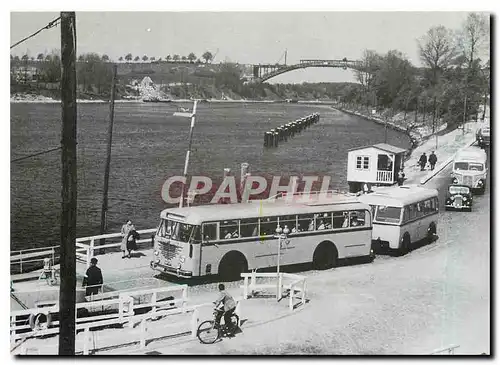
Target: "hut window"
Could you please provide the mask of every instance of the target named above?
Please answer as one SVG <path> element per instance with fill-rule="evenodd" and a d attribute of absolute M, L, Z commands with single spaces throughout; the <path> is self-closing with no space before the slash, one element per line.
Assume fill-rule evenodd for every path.
<path fill-rule="evenodd" d="M 357 156 L 356 161 L 356 169 L 363 170 L 369 170 L 369 157 L 367 156 Z"/>

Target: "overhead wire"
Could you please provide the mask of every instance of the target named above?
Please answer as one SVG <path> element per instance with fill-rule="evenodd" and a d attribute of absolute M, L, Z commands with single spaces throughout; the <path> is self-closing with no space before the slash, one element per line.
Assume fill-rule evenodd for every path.
<path fill-rule="evenodd" d="M 60 147 L 56 147 L 58 148 L 54 148 L 44 151 L 29 155 L 18 158 L 10 161 L 12 163 L 17 162 L 33 157 L 48 153 L 56 151 L 62 148 Z"/>
<path fill-rule="evenodd" d="M 61 22 L 57 22 L 62 18 L 59 17 L 50 22 L 45 26 L 40 29 L 34 33 L 26 37 L 21 40 L 10 46 L 10 50 L 11 49 L 15 47 L 33 37 L 40 33 L 42 31 L 46 29 L 49 29 L 58 25 Z"/>

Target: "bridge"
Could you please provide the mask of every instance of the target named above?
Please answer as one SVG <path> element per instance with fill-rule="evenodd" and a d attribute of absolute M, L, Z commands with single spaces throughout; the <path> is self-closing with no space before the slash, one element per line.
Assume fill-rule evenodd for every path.
<path fill-rule="evenodd" d="M 333 60 L 302 60 L 297 64 L 292 65 L 268 64 L 253 65 L 253 80 L 250 82 L 257 83 L 261 83 L 284 73 L 299 69 L 314 67 L 322 67 L 339 68 L 357 70 L 361 70 L 363 66 L 361 61 L 345 59 Z"/>

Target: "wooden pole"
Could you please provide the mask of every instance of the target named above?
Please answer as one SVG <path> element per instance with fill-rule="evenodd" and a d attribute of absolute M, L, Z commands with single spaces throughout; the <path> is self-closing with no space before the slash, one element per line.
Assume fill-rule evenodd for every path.
<path fill-rule="evenodd" d="M 462 127 L 463 133 L 462 133 L 464 136 L 465 132 L 465 128 L 467 109 L 467 95 L 466 93 L 464 100 L 464 104 L 463 121 L 463 125 Z"/>
<path fill-rule="evenodd" d="M 60 261 L 59 328 L 59 355 L 75 355 L 75 317 L 76 287 L 76 254 L 75 250 L 76 230 L 77 192 L 77 115 L 76 92 L 76 21 L 74 12 L 61 12 L 61 90 L 62 124 L 61 142 L 62 152 L 62 203 L 61 226 Z"/>
<path fill-rule="evenodd" d="M 196 114 L 197 104 L 197 100 L 195 100 L 194 103 L 191 119 L 190 131 L 189 136 L 189 140 L 188 149 L 186 153 L 184 171 L 183 175 L 185 179 L 187 179 L 187 172 L 189 161 L 190 153 L 192 142 L 192 138 L 194 129 Z M 184 193 L 185 187 L 187 183 L 187 181 L 183 184 L 181 194 L 181 198 L 179 203 L 179 207 L 183 207 Z"/>
<path fill-rule="evenodd" d="M 113 72 L 111 89 L 110 102 L 110 112 L 108 130 L 107 155 L 105 168 L 103 197 L 101 215 L 101 219 L 100 234 L 104 234 L 106 230 L 107 224 L 108 198 L 109 177 L 110 173 L 111 148 L 112 146 L 112 137 L 114 118 L 114 107 L 116 82 L 117 66 L 115 63 L 113 66 Z M 105 239 L 102 239 L 100 243 L 101 245 L 105 244 Z"/>

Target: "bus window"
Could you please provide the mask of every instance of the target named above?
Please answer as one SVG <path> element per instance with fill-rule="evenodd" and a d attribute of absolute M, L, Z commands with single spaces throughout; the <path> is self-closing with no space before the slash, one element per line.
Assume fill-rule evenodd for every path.
<path fill-rule="evenodd" d="M 401 209 L 400 207 L 383 206 L 379 205 L 377 209 L 376 216 L 376 220 L 380 222 L 400 223 Z"/>
<path fill-rule="evenodd" d="M 260 218 L 260 235 L 263 236 L 270 236 L 275 234 L 278 223 L 277 221 L 277 217 L 267 217 L 265 218 Z"/>
<path fill-rule="evenodd" d="M 439 211 L 439 202 L 437 197 L 436 197 L 432 199 L 432 206 L 434 211 Z"/>
<path fill-rule="evenodd" d="M 424 210 L 424 214 L 427 215 L 433 212 L 434 211 L 432 207 L 432 199 L 428 199 L 423 202 Z"/>
<path fill-rule="evenodd" d="M 257 217 L 252 219 L 244 219 L 240 220 L 240 236 L 243 237 L 257 237 L 258 235 L 258 221 Z"/>
<path fill-rule="evenodd" d="M 239 221 L 237 220 L 230 220 L 228 221 L 224 221 L 220 222 L 219 227 L 220 225 L 220 230 L 219 235 L 220 239 L 225 239 L 238 238 L 239 236 Z"/>
<path fill-rule="evenodd" d="M 194 230 L 192 232 L 190 242 L 197 243 L 201 242 L 201 227 L 199 226 L 194 226 Z"/>
<path fill-rule="evenodd" d="M 203 226 L 203 240 L 206 241 L 212 241 L 217 240 L 217 223 L 205 223 Z"/>
<path fill-rule="evenodd" d="M 289 216 L 283 216 L 279 217 L 279 224 L 282 229 L 284 229 L 286 225 L 292 234 L 297 232 L 296 225 L 297 227 L 296 221 L 296 217 L 295 215 L 291 215 Z"/>
<path fill-rule="evenodd" d="M 312 214 L 306 214 L 298 216 L 299 232 L 309 231 L 314 229 L 314 215 Z"/>
<path fill-rule="evenodd" d="M 410 208 L 409 206 L 405 206 L 404 208 L 403 217 L 403 223 L 405 223 L 410 220 Z"/>
<path fill-rule="evenodd" d="M 350 225 L 351 227 L 355 227 L 364 226 L 365 224 L 365 211 L 361 211 L 363 210 L 359 211 L 350 212 Z"/>
<path fill-rule="evenodd" d="M 316 218 L 316 224 L 317 230 L 332 229 L 332 213 L 322 213 L 324 214 L 319 214 Z"/>
<path fill-rule="evenodd" d="M 343 227 L 347 224 L 345 224 L 346 220 L 346 214 L 345 216 L 344 212 L 334 212 L 333 215 L 333 227 L 334 229 L 338 229 Z M 348 222 L 347 225 L 348 227 Z"/>
<path fill-rule="evenodd" d="M 158 236 L 164 238 L 168 237 L 170 235 L 167 235 L 167 221 L 164 219 L 162 219 L 157 233 Z"/>

